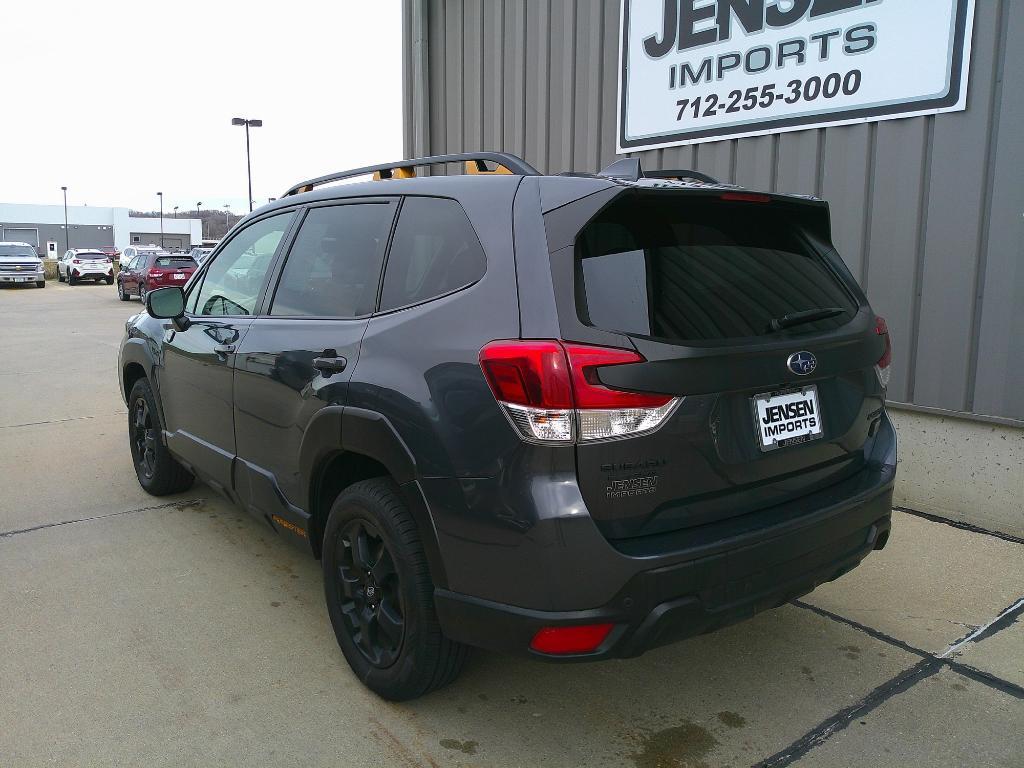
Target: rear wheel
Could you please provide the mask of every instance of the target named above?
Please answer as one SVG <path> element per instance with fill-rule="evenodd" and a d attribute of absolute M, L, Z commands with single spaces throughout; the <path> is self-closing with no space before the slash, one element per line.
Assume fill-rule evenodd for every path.
<path fill-rule="evenodd" d="M 67 274 L 67 281 L 69 285 L 75 285 L 76 281 L 75 277 L 73 275 L 69 270 Z"/>
<path fill-rule="evenodd" d="M 105 281 L 107 285 L 112 285 L 114 280 L 112 276 L 105 277 Z"/>
<path fill-rule="evenodd" d="M 57 273 L 57 278 L 59 282 L 64 282 L 64 278 L 58 266 Z"/>
<path fill-rule="evenodd" d="M 129 406 L 128 423 L 131 454 L 140 485 L 149 493 L 157 497 L 187 490 L 195 482 L 192 474 L 180 464 L 169 452 L 161 437 L 162 427 L 155 399 L 147 379 L 141 378 L 134 385 L 128 398 Z"/>
<path fill-rule="evenodd" d="M 341 649 L 354 673 L 368 688 L 387 700 L 409 700 L 451 683 L 458 674 L 468 654 L 468 647 L 447 639 L 441 631 L 433 603 L 433 587 L 419 533 L 395 483 L 388 478 L 377 478 L 354 483 L 335 500 L 326 526 L 322 558 L 328 611 Z"/>

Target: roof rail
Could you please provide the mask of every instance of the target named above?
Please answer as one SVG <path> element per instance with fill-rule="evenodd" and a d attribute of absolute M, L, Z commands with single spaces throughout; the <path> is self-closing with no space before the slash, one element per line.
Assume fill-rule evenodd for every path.
<path fill-rule="evenodd" d="M 343 179 L 372 174 L 378 179 L 405 178 L 415 176 L 414 167 L 460 162 L 473 163 L 477 172 L 488 172 L 484 163 L 489 162 L 494 163 L 506 172 L 517 175 L 539 175 L 539 172 L 519 157 L 506 153 L 482 151 L 477 152 L 442 155 L 417 158 L 342 171 L 301 182 L 288 189 L 283 196 L 287 196 L 310 191 L 325 184 Z"/>
<path fill-rule="evenodd" d="M 629 181 L 637 181 L 641 178 L 670 179 L 680 180 L 688 179 L 710 184 L 721 184 L 718 180 L 706 174 L 691 170 L 661 170 L 643 171 L 639 158 L 628 157 L 616 160 L 597 174 L 604 177 Z"/>

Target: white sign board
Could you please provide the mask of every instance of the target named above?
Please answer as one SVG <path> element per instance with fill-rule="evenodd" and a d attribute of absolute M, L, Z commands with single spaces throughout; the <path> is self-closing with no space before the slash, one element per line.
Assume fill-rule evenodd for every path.
<path fill-rule="evenodd" d="M 965 110 L 974 0 L 622 0 L 619 84 L 619 152 L 833 125 Z"/>

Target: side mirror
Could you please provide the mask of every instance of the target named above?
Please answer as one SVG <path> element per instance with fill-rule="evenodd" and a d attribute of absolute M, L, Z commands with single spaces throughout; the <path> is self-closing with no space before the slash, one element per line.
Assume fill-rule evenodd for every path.
<path fill-rule="evenodd" d="M 185 292 L 179 287 L 173 286 L 156 289 L 146 294 L 146 310 L 152 317 L 160 319 L 175 319 L 184 316 Z"/>

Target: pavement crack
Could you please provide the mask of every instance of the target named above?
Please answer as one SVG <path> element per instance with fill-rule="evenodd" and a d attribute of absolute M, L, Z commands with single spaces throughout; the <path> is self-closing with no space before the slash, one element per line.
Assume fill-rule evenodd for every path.
<path fill-rule="evenodd" d="M 63 418 L 16 424 L 0 425 L 0 429 L 9 429 L 34 426 L 53 424 L 86 420 L 92 420 L 109 416 L 122 416 L 126 414 L 126 411 L 120 411 L 107 414 L 88 415 L 84 416 Z"/>
<path fill-rule="evenodd" d="M 950 526 L 958 529 L 981 534 L 993 537 L 1016 544 L 1024 544 L 1024 538 L 1000 531 L 995 531 L 971 524 L 943 517 L 911 508 L 900 506 L 894 506 L 893 510 L 909 514 L 933 522 Z"/>
<path fill-rule="evenodd" d="M 0 540 L 31 532 L 78 523 L 95 521 L 120 516 L 142 512 L 175 507 L 180 508 L 194 507 L 205 503 L 205 499 L 201 498 L 185 499 L 155 505 L 151 505 L 93 516 L 42 524 L 26 528 L 0 532 Z"/>
<path fill-rule="evenodd" d="M 919 682 L 937 673 L 944 666 L 941 660 L 930 657 L 923 659 L 912 667 L 878 686 L 860 701 L 839 711 L 784 749 L 760 762 L 755 764 L 754 768 L 778 768 L 791 765 L 813 749 L 826 741 L 834 734 L 846 728 L 852 721 L 860 719 L 893 697 L 908 690 Z"/>

